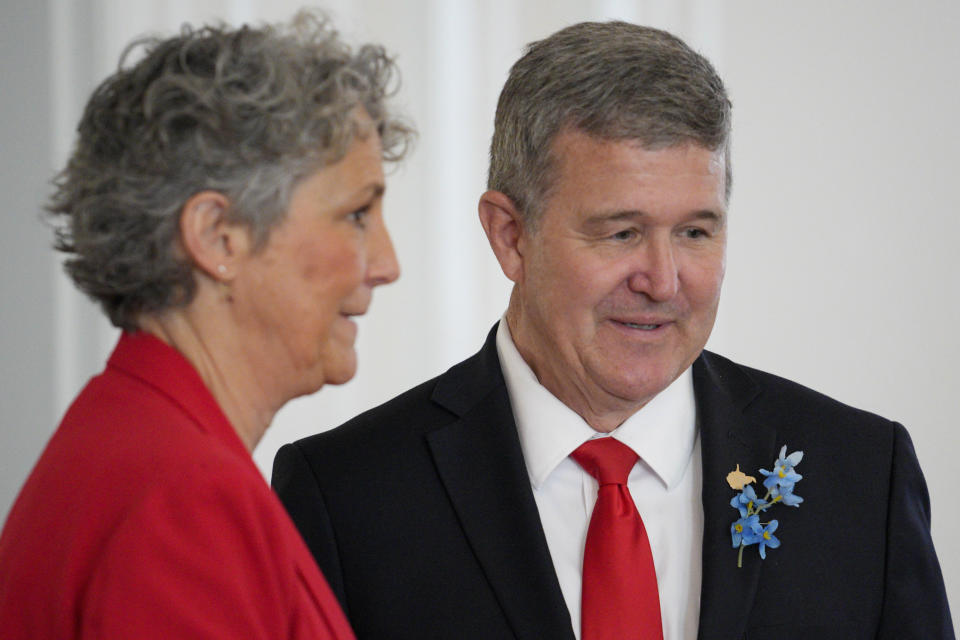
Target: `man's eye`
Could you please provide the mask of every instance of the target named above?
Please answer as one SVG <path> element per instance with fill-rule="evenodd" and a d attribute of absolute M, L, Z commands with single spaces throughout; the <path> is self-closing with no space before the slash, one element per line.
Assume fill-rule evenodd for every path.
<path fill-rule="evenodd" d="M 625 229 L 612 234 L 610 237 L 615 240 L 621 241 L 625 241 L 633 239 L 636 235 L 636 231 L 633 229 Z"/>
<path fill-rule="evenodd" d="M 683 231 L 684 236 L 690 239 L 697 239 L 704 238 L 708 236 L 707 232 L 703 229 L 699 228 L 688 228 Z"/>

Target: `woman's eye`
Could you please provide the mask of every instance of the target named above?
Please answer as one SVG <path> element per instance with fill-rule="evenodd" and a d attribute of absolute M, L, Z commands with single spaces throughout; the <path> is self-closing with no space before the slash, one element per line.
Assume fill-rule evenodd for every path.
<path fill-rule="evenodd" d="M 354 211 L 349 214 L 350 219 L 353 223 L 359 227 L 364 228 L 366 225 L 366 219 L 368 215 L 369 211 L 369 205 Z"/>

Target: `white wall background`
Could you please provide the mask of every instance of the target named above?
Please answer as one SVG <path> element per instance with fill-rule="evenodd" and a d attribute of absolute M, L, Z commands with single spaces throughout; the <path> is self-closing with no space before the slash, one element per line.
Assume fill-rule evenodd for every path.
<path fill-rule="evenodd" d="M 508 287 L 487 247 L 474 210 L 483 186 L 495 101 L 509 66 L 527 43 L 574 21 L 619 17 L 673 30 L 709 56 L 727 82 L 735 107 L 734 162 L 736 181 L 732 203 L 728 274 L 717 327 L 709 346 L 741 362 L 773 371 L 908 425 L 926 474 L 933 501 L 933 529 L 958 629 L 960 617 L 960 556 L 952 545 L 960 529 L 955 490 L 959 437 L 956 360 L 960 359 L 960 275 L 958 195 L 960 4 L 951 0 L 895 1 L 598 0 L 340 0 L 326 5 L 349 40 L 380 41 L 398 55 L 405 81 L 398 101 L 422 130 L 417 152 L 388 180 L 387 215 L 404 273 L 398 284 L 379 290 L 359 338 L 360 372 L 353 382 L 288 404 L 254 454 L 265 475 L 280 444 L 335 425 L 448 367 L 476 350 L 506 303 Z M 68 402 L 91 374 L 99 370 L 116 336 L 90 304 L 73 292 L 60 271 L 38 216 L 50 176 L 64 162 L 83 103 L 96 83 L 112 69 L 124 44 L 135 35 L 214 18 L 235 22 L 285 19 L 296 9 L 297 0 L 3 0 L 0 24 L 0 204 L 0 355 L 0 519 L 4 516 Z"/>

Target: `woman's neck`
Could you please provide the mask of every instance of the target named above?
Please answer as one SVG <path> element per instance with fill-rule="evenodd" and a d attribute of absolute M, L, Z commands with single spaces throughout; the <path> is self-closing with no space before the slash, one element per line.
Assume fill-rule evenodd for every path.
<path fill-rule="evenodd" d="M 223 318 L 223 310 L 210 309 L 198 295 L 187 307 L 141 318 L 138 324 L 141 330 L 153 335 L 175 349 L 191 363 L 248 450 L 252 452 L 264 434 L 283 402 L 270 402 L 268 392 L 254 374 L 255 369 L 242 352 L 241 346 L 244 342 L 232 322 Z"/>

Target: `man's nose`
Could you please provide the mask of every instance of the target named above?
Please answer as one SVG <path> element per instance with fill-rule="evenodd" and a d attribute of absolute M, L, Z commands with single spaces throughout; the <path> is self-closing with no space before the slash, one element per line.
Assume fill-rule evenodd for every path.
<path fill-rule="evenodd" d="M 636 249 L 636 255 L 632 256 L 633 268 L 628 279 L 628 286 L 634 293 L 642 293 L 654 301 L 661 302 L 673 299 L 679 291 L 679 275 L 674 246 L 669 238 L 653 238 Z"/>

